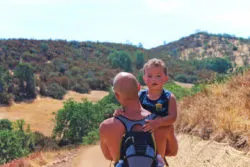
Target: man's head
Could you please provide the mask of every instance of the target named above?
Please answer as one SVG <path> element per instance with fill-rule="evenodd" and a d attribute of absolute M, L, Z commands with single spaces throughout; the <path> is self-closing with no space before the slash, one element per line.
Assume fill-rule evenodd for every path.
<path fill-rule="evenodd" d="M 113 88 L 116 96 L 119 101 L 122 102 L 119 100 L 133 100 L 138 98 L 139 84 L 135 76 L 130 73 L 124 72 L 120 72 L 114 77 L 113 84 Z"/>
<path fill-rule="evenodd" d="M 162 89 L 163 86 L 168 79 L 167 71 L 167 67 L 166 67 L 164 62 L 160 59 L 155 58 L 151 59 L 144 65 L 143 70 L 144 76 L 143 74 L 143 79 L 146 84 L 147 85 L 149 89 L 156 89 L 154 90 Z"/>

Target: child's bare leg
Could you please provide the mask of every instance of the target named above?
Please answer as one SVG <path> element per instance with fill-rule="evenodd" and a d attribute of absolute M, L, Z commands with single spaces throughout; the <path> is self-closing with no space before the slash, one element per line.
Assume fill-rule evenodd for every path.
<path fill-rule="evenodd" d="M 160 154 L 163 158 L 165 155 L 165 154 L 167 143 L 168 128 L 164 127 L 159 127 L 159 128 L 155 130 L 153 134 L 154 134 L 155 141 L 156 145 L 157 154 Z"/>
<path fill-rule="evenodd" d="M 176 156 L 178 151 L 178 142 L 175 136 L 174 131 L 174 126 L 172 125 L 170 126 L 165 127 L 168 129 L 167 132 L 167 138 L 166 147 L 165 156 Z"/>

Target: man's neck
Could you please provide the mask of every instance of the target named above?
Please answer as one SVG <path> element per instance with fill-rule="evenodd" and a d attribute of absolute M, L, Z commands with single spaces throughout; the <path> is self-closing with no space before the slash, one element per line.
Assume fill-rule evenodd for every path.
<path fill-rule="evenodd" d="M 130 119 L 135 120 L 142 119 L 143 117 L 142 118 L 142 113 L 143 109 L 140 103 L 139 98 L 138 100 L 128 101 L 127 102 L 123 107 L 125 114 L 124 112 L 124 116 Z"/>

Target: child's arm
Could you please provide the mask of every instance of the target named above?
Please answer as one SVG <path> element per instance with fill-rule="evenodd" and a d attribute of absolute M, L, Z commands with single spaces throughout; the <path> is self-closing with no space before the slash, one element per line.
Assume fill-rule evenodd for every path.
<path fill-rule="evenodd" d="M 168 111 L 168 115 L 164 117 L 158 117 L 154 120 L 146 120 L 147 123 L 143 126 L 143 130 L 145 131 L 149 131 L 152 132 L 159 127 L 163 126 L 167 126 L 171 125 L 176 121 L 177 115 L 177 110 L 176 99 L 174 95 L 172 93 L 169 100 Z"/>
<path fill-rule="evenodd" d="M 174 95 L 172 93 L 169 100 L 168 111 L 168 115 L 164 117 L 157 117 L 156 120 L 159 121 L 159 126 L 167 126 L 171 125 L 176 121 L 177 115 L 177 108 L 176 99 Z"/>

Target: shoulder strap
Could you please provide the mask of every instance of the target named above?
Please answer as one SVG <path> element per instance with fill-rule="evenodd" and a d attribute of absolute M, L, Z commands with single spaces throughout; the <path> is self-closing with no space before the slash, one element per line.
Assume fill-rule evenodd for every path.
<path fill-rule="evenodd" d="M 146 118 L 147 120 L 151 120 L 155 118 L 156 116 L 155 114 L 151 114 L 149 115 L 143 119 L 141 120 L 131 120 L 121 115 L 120 115 L 116 117 L 115 118 L 121 121 L 123 124 L 126 130 L 126 132 L 127 132 L 131 131 L 133 126 L 135 125 L 139 125 L 143 126 L 145 123 Z"/>

